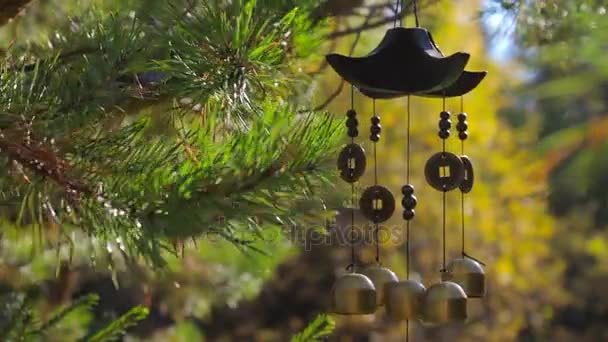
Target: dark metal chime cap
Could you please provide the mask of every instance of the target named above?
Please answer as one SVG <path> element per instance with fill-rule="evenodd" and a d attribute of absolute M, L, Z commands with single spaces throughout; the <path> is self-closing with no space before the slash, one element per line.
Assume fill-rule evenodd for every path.
<path fill-rule="evenodd" d="M 371 314 L 375 312 L 377 304 L 376 300 L 377 296 L 375 287 L 371 280 L 365 275 L 358 273 L 348 273 L 338 278 L 335 283 L 331 291 L 331 309 L 333 313 L 345 315 L 354 315 Z"/>
<path fill-rule="evenodd" d="M 443 281 L 433 285 L 427 289 L 424 301 L 424 321 L 433 324 L 440 324 L 454 322 L 461 322 L 466 320 L 467 316 L 467 296 L 461 286 L 453 282 L 447 281 Z"/>
<path fill-rule="evenodd" d="M 486 71 L 475 72 L 463 71 L 460 77 L 453 83 L 445 87 L 435 91 L 425 92 L 425 91 L 414 93 L 413 95 L 432 98 L 441 98 L 460 97 L 470 92 L 480 84 L 487 75 Z M 360 92 L 369 98 L 378 99 L 391 99 L 405 96 L 413 94 L 405 93 L 397 93 L 390 91 L 372 90 L 360 87 L 359 88 Z"/>
<path fill-rule="evenodd" d="M 389 29 L 377 48 L 364 57 L 352 57 L 336 54 L 327 55 L 327 61 L 341 77 L 364 92 L 384 94 L 385 98 L 395 97 L 422 92 L 429 92 L 441 91 L 455 83 L 462 74 L 470 56 L 466 53 L 459 52 L 445 58 L 437 47 L 428 31 L 422 28 L 400 28 Z"/>
<path fill-rule="evenodd" d="M 452 260 L 447 266 L 445 271 L 442 275 L 442 280 L 449 281 L 459 284 L 463 289 L 468 297 L 475 298 L 480 298 L 484 296 L 486 287 L 485 282 L 486 282 L 484 269 L 480 263 L 470 258 L 465 257 Z"/>
<path fill-rule="evenodd" d="M 406 281 L 386 283 L 385 288 L 386 312 L 389 319 L 396 321 L 414 320 L 423 318 L 423 308 L 426 289 L 424 285 L 417 281 L 411 280 L 404 280 Z"/>
<path fill-rule="evenodd" d="M 413 95 L 428 97 L 456 97 L 461 96 L 475 89 L 487 75 L 487 71 L 473 72 L 463 70 L 471 56 L 467 53 L 459 52 L 449 56 L 445 56 L 435 43 L 430 32 L 423 28 L 406 28 L 401 27 L 388 30 L 377 48 L 364 57 L 352 57 L 336 54 L 327 55 L 327 61 L 341 77 L 358 88 L 365 96 L 376 99 L 387 99 Z"/>

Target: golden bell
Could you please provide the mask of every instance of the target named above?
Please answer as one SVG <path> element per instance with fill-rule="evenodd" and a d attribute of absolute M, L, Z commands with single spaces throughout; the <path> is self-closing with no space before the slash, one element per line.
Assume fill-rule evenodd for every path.
<path fill-rule="evenodd" d="M 424 298 L 426 289 L 424 285 L 417 281 L 409 280 L 398 282 L 392 282 L 385 284 L 385 298 L 386 312 L 389 319 L 396 321 L 413 320 L 422 318 L 422 311 Z"/>
<path fill-rule="evenodd" d="M 337 279 L 332 289 L 331 296 L 331 309 L 333 313 L 346 315 L 369 314 L 374 313 L 376 309 L 376 290 L 371 280 L 365 275 L 357 273 L 348 273 Z"/>
<path fill-rule="evenodd" d="M 465 321 L 467 317 L 467 296 L 461 286 L 453 282 L 444 281 L 433 285 L 427 289 L 424 301 L 424 316 L 423 318 L 425 322 L 439 324 L 460 321 Z"/>
<path fill-rule="evenodd" d="M 469 258 L 461 258 L 452 260 L 447 266 L 446 271 L 442 275 L 442 280 L 454 282 L 461 286 L 469 298 L 482 298 L 485 294 L 485 273 L 481 264 L 476 261 Z"/>
<path fill-rule="evenodd" d="M 366 268 L 362 273 L 366 275 L 373 283 L 376 289 L 376 295 L 377 297 L 376 302 L 377 306 L 381 306 L 385 304 L 385 298 L 384 294 L 385 284 L 395 282 L 399 282 L 398 278 L 394 272 L 387 268 L 374 265 Z"/>

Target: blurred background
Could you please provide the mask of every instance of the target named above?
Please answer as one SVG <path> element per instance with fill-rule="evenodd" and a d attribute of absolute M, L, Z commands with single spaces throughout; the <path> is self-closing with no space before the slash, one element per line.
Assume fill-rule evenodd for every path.
<path fill-rule="evenodd" d="M 488 77 L 474 92 L 464 97 L 464 110 L 468 113 L 469 135 L 464 152 L 475 162 L 476 188 L 466 197 L 467 253 L 486 263 L 488 293 L 485 299 L 469 301 L 469 320 L 463 325 L 432 328 L 412 323 L 411 341 L 608 341 L 608 295 L 605 284 L 608 279 L 608 76 L 608 0 L 499 1 L 495 0 L 420 1 L 420 23 L 429 30 L 445 54 L 463 50 L 472 54 L 467 70 L 488 70 Z M 246 251 L 223 239 L 208 236 L 182 242 L 183 252 L 168 257 L 164 268 L 114 261 L 105 257 L 104 249 L 119 249 L 120 243 L 97 246 L 77 244 L 69 256 L 31 234 L 4 222 L 0 247 L 0 287 L 7 291 L 37 292 L 30 307 L 43 318 L 55 308 L 87 294 L 98 293 L 100 303 L 91 310 L 80 309 L 48 333 L 44 340 L 77 340 L 89 324 L 114 319 L 138 304 L 149 309 L 149 316 L 128 330 L 125 340 L 179 341 L 287 341 L 328 308 L 330 290 L 336 275 L 349 263 L 350 249 L 336 241 L 318 244 L 319 236 L 341 230 L 340 221 L 333 219 L 347 204 L 351 189 L 335 176 L 328 186 L 313 195 L 321 200 L 307 222 L 311 225 L 292 234 L 278 234 L 273 230 L 255 245 L 264 253 Z M 441 264 L 441 196 L 424 181 L 423 168 L 427 159 L 442 147 L 435 131 L 442 101 L 412 97 L 412 175 L 418 199 L 417 215 L 412 227 L 412 270 L 426 286 L 438 281 Z M 318 55 L 334 52 L 359 56 L 373 49 L 393 22 L 392 0 L 326 1 L 275 1 L 286 8 L 303 5 L 323 34 Z M 168 4 L 164 1 L 40 0 L 22 3 L 22 11 L 8 23 L 0 13 L 0 55 L 15 46 L 46 42 L 56 29 L 93 7 L 100 11 L 132 11 L 137 14 L 154 13 Z M 397 195 L 405 181 L 406 100 L 379 101 L 376 108 L 382 118 L 383 134 L 378 147 L 378 171 L 383 183 Z M 301 106 L 329 112 L 340 121 L 350 106 L 350 88 L 317 56 L 303 56 L 297 61 L 306 83 L 295 101 Z M 405 326 L 390 324 L 381 315 L 350 318 L 334 316 L 335 328 L 328 339 L 335 341 L 401 341 Z M 382 261 L 403 279 L 405 271 L 404 225 L 398 214 L 383 226 L 390 237 L 382 242 Z M 460 253 L 460 194 L 448 194 L 448 256 L 455 259 Z M 371 102 L 358 94 L 354 100 L 362 127 L 359 140 L 369 152 L 373 148 L 366 138 L 367 123 L 372 114 Z M 358 247 L 358 263 L 363 266 L 374 263 L 373 246 Z M 447 106 L 452 113 L 460 112 L 460 99 L 448 99 Z M 407 2 L 405 26 L 412 26 L 411 4 Z M 448 139 L 448 150 L 460 151 L 460 141 Z M 358 187 L 363 188 L 373 183 L 370 172 Z M 174 1 L 178 9 L 196 1 Z M 12 1 L 0 1 L 8 14 Z M 327 167 L 333 172 L 334 160 L 328 160 Z M 339 145 L 348 142 L 344 131 Z"/>

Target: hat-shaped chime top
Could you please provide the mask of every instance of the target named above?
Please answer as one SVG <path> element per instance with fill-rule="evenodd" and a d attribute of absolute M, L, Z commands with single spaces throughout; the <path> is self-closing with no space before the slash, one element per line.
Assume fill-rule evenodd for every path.
<path fill-rule="evenodd" d="M 418 96 L 435 98 L 444 97 L 457 97 L 465 95 L 477 87 L 487 75 L 486 71 L 475 72 L 463 71 L 459 78 L 452 84 L 445 88 L 429 92 L 420 92 L 413 94 Z M 360 92 L 366 96 L 375 99 L 390 99 L 410 95 L 406 93 L 397 93 L 390 91 L 376 91 L 364 88 L 359 88 Z"/>
<path fill-rule="evenodd" d="M 327 55 L 327 61 L 342 78 L 360 89 L 372 93 L 391 94 L 395 97 L 422 92 L 442 91 L 454 83 L 462 74 L 470 56 L 466 53 L 459 52 L 447 57 L 442 54 L 435 44 L 429 32 L 423 28 L 409 28 L 397 27 L 387 31 L 379 46 L 365 57 L 352 57 L 336 54 Z"/>

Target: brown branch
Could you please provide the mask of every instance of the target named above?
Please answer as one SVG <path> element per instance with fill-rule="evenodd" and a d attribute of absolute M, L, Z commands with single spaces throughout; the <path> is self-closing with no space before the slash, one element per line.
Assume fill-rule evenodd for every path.
<path fill-rule="evenodd" d="M 328 106 L 332 102 L 337 98 L 342 91 L 345 83 L 345 79 L 342 79 L 339 85 L 335 91 L 322 103 L 314 108 L 313 107 L 313 111 L 318 111 L 322 110 Z M 360 40 L 363 31 L 358 31 L 356 37 L 351 46 L 349 51 L 349 55 L 353 54 Z M 375 9 L 368 14 L 363 25 L 369 22 L 375 13 Z"/>
<path fill-rule="evenodd" d="M 92 191 L 82 183 L 67 179 L 65 174 L 69 166 L 66 162 L 51 151 L 41 148 L 36 148 L 10 141 L 4 137 L 0 137 L 0 153 L 7 155 L 12 160 L 17 162 L 34 173 L 46 178 L 52 179 L 56 183 L 65 189 L 66 192 L 71 193 L 75 192 L 86 195 L 91 195 Z"/>
<path fill-rule="evenodd" d="M 4 25 L 11 19 L 18 15 L 24 7 L 28 5 L 32 0 L 0 0 L 0 26 Z"/>
<path fill-rule="evenodd" d="M 346 30 L 332 32 L 326 37 L 329 39 L 334 39 L 368 30 L 380 27 L 387 24 L 395 22 L 397 20 L 402 20 L 409 14 L 413 11 L 412 5 L 410 2 L 403 10 L 388 17 L 384 17 L 380 19 L 373 22 L 366 22 L 359 26 L 354 27 L 345 29 Z M 436 0 L 423 1 L 423 5 L 428 6 L 438 1 Z M 383 5 L 375 8 L 384 8 L 391 5 Z"/>

